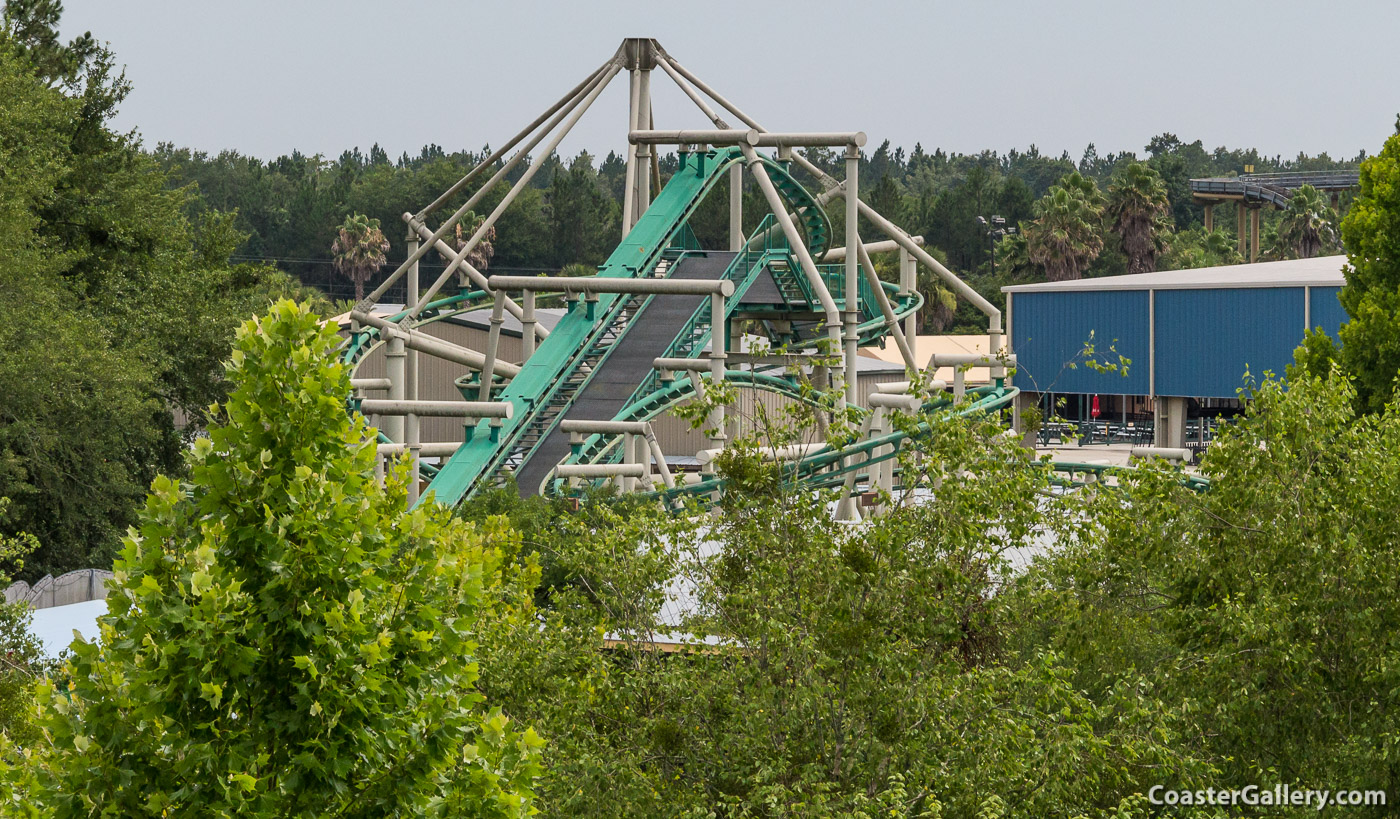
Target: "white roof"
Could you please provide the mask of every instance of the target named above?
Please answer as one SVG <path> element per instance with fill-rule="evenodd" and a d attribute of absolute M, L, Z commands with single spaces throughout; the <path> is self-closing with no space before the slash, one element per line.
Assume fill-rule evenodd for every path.
<path fill-rule="evenodd" d="M 919 335 L 915 341 L 912 351 L 919 367 L 926 370 L 930 359 L 934 355 L 985 355 L 988 351 L 988 335 Z M 898 371 L 903 371 L 903 358 L 893 339 L 887 339 L 884 347 L 871 346 L 861 348 L 860 357 L 880 359 Z M 973 367 L 965 373 L 966 382 L 978 384 L 990 382 L 989 368 L 984 367 Z M 952 384 L 955 367 L 941 367 L 935 376 Z"/>
<path fill-rule="evenodd" d="M 29 631 L 42 643 L 46 654 L 55 658 L 73 642 L 76 632 L 89 642 L 96 640 L 99 633 L 97 620 L 108 612 L 106 599 L 99 599 L 86 602 L 38 609 L 33 612 Z"/>
<path fill-rule="evenodd" d="M 1002 289 L 1007 293 L 1035 292 L 1062 292 L 1124 290 L 1213 289 L 1270 287 L 1339 286 L 1346 284 L 1342 270 L 1348 260 L 1345 255 L 1221 266 L 1140 274 L 1008 286 Z"/>

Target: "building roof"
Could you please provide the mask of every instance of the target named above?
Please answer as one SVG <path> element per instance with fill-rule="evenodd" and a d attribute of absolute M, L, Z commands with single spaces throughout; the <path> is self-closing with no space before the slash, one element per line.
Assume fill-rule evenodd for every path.
<path fill-rule="evenodd" d="M 1303 259 L 1220 266 L 1185 270 L 1161 271 L 1150 273 L 1009 286 L 1002 289 L 1008 293 L 1035 292 L 1067 292 L 1125 290 L 1223 289 L 1315 286 L 1336 287 L 1345 284 L 1343 269 L 1347 257 L 1342 255 Z"/>
<path fill-rule="evenodd" d="M 985 355 L 988 351 L 988 337 L 984 335 L 919 335 L 914 344 L 913 351 L 916 362 L 921 369 L 926 369 L 932 355 Z M 903 358 L 896 344 L 890 338 L 883 348 L 874 346 L 861 348 L 860 356 L 879 359 L 899 370 L 903 370 Z M 985 367 L 975 367 L 967 370 L 964 377 L 967 383 L 988 383 L 990 379 L 989 369 Z M 954 367 L 941 367 L 935 377 L 952 383 L 954 375 Z"/>

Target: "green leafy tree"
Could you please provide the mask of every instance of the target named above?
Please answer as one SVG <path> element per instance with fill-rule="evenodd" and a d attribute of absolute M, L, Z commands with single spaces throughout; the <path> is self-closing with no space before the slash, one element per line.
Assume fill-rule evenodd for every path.
<path fill-rule="evenodd" d="M 1127 258 L 1127 273 L 1132 274 L 1156 271 L 1158 255 L 1166 250 L 1172 227 L 1166 187 L 1158 173 L 1145 163 L 1135 162 L 1122 166 L 1110 184 L 1106 214 L 1112 231 L 1117 234 L 1124 254 Z"/>
<path fill-rule="evenodd" d="M 1371 413 L 1381 412 L 1395 397 L 1400 365 L 1400 134 L 1390 137 L 1380 153 L 1361 164 L 1360 191 L 1342 222 L 1341 233 L 1347 251 L 1346 282 L 1338 296 L 1350 319 L 1339 328 L 1339 346 L 1320 334 L 1311 334 L 1295 358 L 1300 370 L 1306 370 L 1316 376 L 1325 376 L 1334 363 L 1355 381 L 1357 409 Z"/>
<path fill-rule="evenodd" d="M 1277 230 L 1277 254 L 1287 258 L 1310 258 L 1338 246 L 1337 215 L 1320 192 L 1310 185 L 1305 184 L 1296 190 L 1281 215 Z"/>
<path fill-rule="evenodd" d="M 1036 203 L 1036 218 L 1024 230 L 1030 259 L 1044 268 L 1049 281 L 1076 280 L 1103 249 L 1102 227 L 1104 200 L 1094 181 L 1075 172 L 1066 176 Z"/>
<path fill-rule="evenodd" d="M 53 670 L 53 663 L 45 656 L 42 645 L 29 629 L 31 614 L 27 602 L 6 603 L 0 600 L 0 747 L 8 744 L 29 745 L 40 741 L 40 735 L 34 720 L 34 693 L 36 682 Z M 0 537 L 0 588 L 8 587 L 12 580 L 12 573 L 23 568 L 23 558 L 39 546 L 34 536 L 22 534 L 14 537 Z M 10 502 L 8 498 L 0 498 L 0 520 L 4 519 Z"/>
<path fill-rule="evenodd" d="M 336 237 L 331 247 L 335 270 L 354 282 L 356 302 L 364 299 L 364 287 L 370 276 L 384 265 L 390 245 L 380 228 L 379 220 L 370 218 L 362 214 L 350 214 L 338 228 Z"/>
<path fill-rule="evenodd" d="M 540 728 L 554 751 L 541 787 L 541 810 L 549 816 L 650 817 L 975 816 L 1000 804 L 1004 816 L 1147 816 L 1140 794 L 1156 779 L 1203 783 L 1210 768 L 1171 747 L 1172 725 L 1150 700 L 1134 698 L 1130 682 L 1111 697 L 1087 698 L 1058 654 L 1009 651 L 1021 615 L 1005 592 L 1012 554 L 1071 509 L 1044 498 L 1050 477 L 990 419 L 950 420 L 936 439 L 901 461 L 907 486 L 929 487 L 938 475 L 976 474 L 978 480 L 945 481 L 934 503 L 895 509 L 856 528 L 831 520 L 828 494 L 792 491 L 776 468 L 741 449 L 721 464 L 729 483 L 716 516 L 689 520 L 594 501 L 542 522 L 542 504 L 521 502 L 514 513 L 555 567 L 543 623 L 490 642 L 481 684 L 489 699 Z M 771 444 L 787 441 L 811 419 L 776 419 Z"/>
<path fill-rule="evenodd" d="M 159 477 L 117 564 L 100 643 L 74 642 L 66 690 L 43 684 L 39 693 L 44 744 L 23 748 L 24 760 L 7 771 L 8 786 L 42 816 L 527 816 L 540 742 L 532 731 L 517 732 L 475 692 L 477 639 L 491 618 L 510 616 L 494 589 L 502 583 L 503 553 L 491 543 L 511 543 L 508 531 L 456 522 L 447 509 L 430 504 L 405 513 L 405 472 L 396 470 L 382 487 L 375 479 L 373 437 L 363 418 L 347 416 L 348 372 L 333 361 L 336 333 L 305 308 L 283 301 L 266 317 L 241 327 L 229 372 L 234 388 L 223 411 L 227 419 L 194 447 L 190 483 Z"/>
<path fill-rule="evenodd" d="M 1235 236 L 1223 228 L 1206 233 L 1202 227 L 1193 227 L 1175 232 L 1171 243 L 1159 260 L 1159 266 L 1166 270 L 1199 268 L 1241 263 L 1244 259 L 1238 250 Z"/>
<path fill-rule="evenodd" d="M 1400 413 L 1393 407 L 1359 419 L 1353 414 L 1354 389 L 1335 371 L 1322 379 L 1304 375 L 1291 378 L 1287 389 L 1272 379 L 1257 387 L 1245 418 L 1222 431 L 1199 468 L 1212 485 L 1204 494 L 1183 488 L 1177 470 L 1149 465 L 1121 477 L 1118 491 L 1085 493 L 1078 535 L 1063 542 L 1055 559 L 1040 563 L 1025 582 L 1020 651 L 1061 651 L 1078 689 L 1097 702 L 1131 691 L 1165 713 L 1173 746 L 1218 768 L 1217 782 L 1268 787 L 1302 778 L 1345 782 L 1347 788 L 1393 790 L 1400 786 L 1394 755 L 1400 667 L 1389 623 L 1400 617 L 1400 605 L 1391 591 L 1400 580 L 1400 566 L 1393 557 L 1400 519 L 1376 510 L 1392 508 L 1400 494 Z"/>
<path fill-rule="evenodd" d="M 480 272 L 485 273 L 495 253 L 494 243 L 497 230 L 492 225 L 485 233 L 482 238 L 465 257 L 465 261 Z M 460 252 L 471 238 L 484 224 L 485 218 L 469 210 L 454 227 L 454 245 L 456 250 Z"/>
<path fill-rule="evenodd" d="M 65 44 L 59 39 L 58 26 L 63 10 L 61 0 L 5 0 L 3 18 L 6 46 L 25 59 L 32 67 L 36 74 L 50 84 L 74 85 L 79 81 L 88 65 L 102 51 L 89 31 Z"/>

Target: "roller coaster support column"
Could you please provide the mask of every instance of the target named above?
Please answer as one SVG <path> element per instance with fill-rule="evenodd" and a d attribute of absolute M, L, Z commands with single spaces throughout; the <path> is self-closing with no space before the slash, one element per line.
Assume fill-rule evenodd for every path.
<path fill-rule="evenodd" d="M 638 145 L 629 144 L 625 174 L 623 200 L 622 234 L 624 239 L 635 224 L 635 193 L 637 169 Z M 634 67 L 629 72 L 629 132 L 640 129 L 639 113 L 640 105 L 639 97 L 640 89 L 638 72 Z"/>
<path fill-rule="evenodd" d="M 917 264 L 910 253 L 905 248 L 899 247 L 900 285 L 899 295 L 903 297 L 912 294 L 917 288 Z M 915 311 L 905 318 L 903 328 L 907 343 L 913 348 L 917 348 L 918 316 Z"/>
<path fill-rule="evenodd" d="M 1000 310 L 955 275 L 930 255 L 917 246 L 907 234 L 862 202 L 860 210 L 885 233 L 907 250 L 924 265 L 935 272 L 959 295 L 971 302 L 989 318 L 989 339 L 993 354 L 1000 348 L 1002 330 Z M 762 132 L 767 130 L 746 114 L 670 56 L 664 53 L 659 56 L 687 80 L 748 126 Z M 812 174 L 827 188 L 835 187 L 838 182 L 800 154 L 794 154 L 794 158 L 800 167 Z M 994 369 L 997 376 L 1004 376 L 999 367 Z"/>
<path fill-rule="evenodd" d="M 504 310 L 505 292 L 497 291 L 493 304 L 488 335 L 486 358 L 481 374 L 481 382 L 477 397 L 478 401 L 490 401 L 495 370 L 499 352 L 499 345 L 501 326 L 504 321 Z"/>
<path fill-rule="evenodd" d="M 410 457 L 409 471 L 408 504 L 410 509 L 418 500 L 421 470 L 421 425 L 416 415 L 409 417 L 405 425 L 406 443 Z M 409 349 L 407 355 L 405 397 L 409 400 L 419 400 L 419 354 L 417 350 Z M 406 303 L 416 303 L 420 291 L 419 264 L 415 259 L 409 265 L 406 278 Z M 407 249 L 410 257 L 417 255 L 419 244 L 414 231 L 410 227 L 407 239 Z"/>
<path fill-rule="evenodd" d="M 522 298 L 522 340 L 521 361 L 522 365 L 534 355 L 536 343 L 534 329 L 536 324 L 535 307 L 536 299 L 534 290 L 526 290 Z"/>
<path fill-rule="evenodd" d="M 858 270 L 861 260 L 858 253 L 847 252 L 845 262 L 844 293 L 844 327 L 846 383 L 845 388 L 846 401 L 849 406 L 859 404 L 857 372 L 859 308 Z M 860 153 L 858 147 L 852 144 L 846 146 L 846 207 L 845 222 L 846 242 L 848 247 L 859 248 L 858 221 L 859 217 L 858 178 Z"/>
<path fill-rule="evenodd" d="M 400 334 L 404 337 L 406 346 L 439 358 L 463 365 L 475 370 L 481 370 L 485 363 L 485 357 L 479 352 L 450 343 L 434 337 L 420 331 L 404 329 L 378 316 L 355 310 L 350 313 L 353 318 L 378 329 L 391 338 L 395 334 Z M 520 369 L 517 365 L 497 361 L 496 370 L 509 377 L 513 377 L 519 373 Z"/>
<path fill-rule="evenodd" d="M 1251 225 L 1250 230 L 1250 249 L 1249 259 L 1252 264 L 1257 261 L 1260 251 L 1260 220 L 1261 208 L 1257 207 L 1249 208 Z"/>
<path fill-rule="evenodd" d="M 637 203 L 633 212 L 634 222 L 638 220 L 650 204 L 652 171 L 656 152 L 650 146 L 642 145 L 638 147 L 637 162 Z M 648 128 L 652 128 L 650 84 L 650 73 L 649 62 L 639 69 L 639 100 L 638 119 L 639 125 L 643 124 Z"/>
<path fill-rule="evenodd" d="M 828 334 L 833 344 L 839 348 L 841 339 L 842 316 L 799 233 L 766 170 L 753 147 L 742 143 L 741 148 L 754 177 L 780 226 L 792 250 L 798 257 L 799 263 L 823 309 Z"/>
<path fill-rule="evenodd" d="M 742 250 L 745 239 L 742 223 L 743 201 L 743 169 L 741 165 L 734 165 L 729 172 L 730 201 L 729 224 L 729 250 L 738 251 Z"/>
<path fill-rule="evenodd" d="M 428 233 L 428 242 L 411 253 L 407 259 L 358 305 L 365 308 L 379 299 L 407 270 L 409 266 L 435 247 L 468 211 L 521 161 L 526 158 L 538 143 L 555 128 L 562 119 L 570 114 L 588 92 L 611 77 L 616 71 L 615 59 L 610 59 L 522 131 L 470 171 L 436 200 L 415 215 L 404 213 L 404 220 L 413 228 L 433 212 L 454 196 L 480 173 L 493 166 L 510 150 L 547 120 L 548 124 L 518 151 L 451 216 L 435 230 Z"/>
<path fill-rule="evenodd" d="M 400 401 L 406 399 L 406 357 L 405 340 L 402 334 L 392 333 L 386 343 L 386 370 L 390 382 L 389 399 Z M 383 420 L 383 428 L 386 435 L 395 443 L 405 443 L 404 424 L 402 416 L 386 416 Z"/>
<path fill-rule="evenodd" d="M 711 293 L 710 302 L 711 328 L 711 384 L 717 387 L 723 384 L 726 367 L 727 350 L 726 298 L 722 290 Z M 713 429 L 709 436 L 712 442 L 722 447 L 728 436 L 725 429 L 726 419 L 726 409 L 724 404 L 716 402 L 710 421 Z"/>
<path fill-rule="evenodd" d="M 907 372 L 916 373 L 919 369 L 919 364 L 885 292 L 865 245 L 857 237 L 857 249 L 861 264 L 861 270 L 872 290 L 876 303 L 885 319 L 886 325 L 894 339 L 903 359 Z"/>
<path fill-rule="evenodd" d="M 441 289 L 470 252 L 480 243 L 502 214 L 522 191 L 528 188 L 533 176 L 548 162 L 533 162 L 472 236 L 449 261 L 445 270 L 411 309 L 411 315 L 417 315 L 431 298 Z M 563 140 L 621 67 L 612 64 L 601 76 L 579 103 L 567 120 L 542 151 L 541 156 L 551 156 Z"/>

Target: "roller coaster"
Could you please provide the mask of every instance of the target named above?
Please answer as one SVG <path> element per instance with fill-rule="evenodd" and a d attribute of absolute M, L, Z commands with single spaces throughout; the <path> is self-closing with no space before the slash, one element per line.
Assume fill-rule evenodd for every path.
<path fill-rule="evenodd" d="M 634 38 L 534 121 L 421 211 L 403 214 L 411 239 L 406 260 L 354 309 L 341 360 L 352 368 L 351 410 L 379 418 L 380 453 L 411 456 L 410 502 L 428 498 L 453 506 L 513 479 L 523 494 L 567 494 L 602 482 L 667 500 L 708 499 L 723 491 L 725 478 L 711 471 L 673 475 L 650 423 L 687 403 L 729 390 L 752 390 L 805 406 L 831 422 L 851 420 L 852 431 L 842 439 L 760 449 L 801 486 L 842 488 L 842 515 L 859 516 L 857 500 L 896 488 L 896 456 L 954 414 L 987 413 L 1010 407 L 1018 392 L 1005 377 L 1015 358 L 1001 350 L 1001 313 L 858 195 L 861 132 L 795 133 L 768 131 L 670 56 L 654 39 Z M 620 243 L 593 277 L 485 275 L 470 263 L 472 253 L 544 162 L 530 163 L 470 237 L 448 244 L 464 217 L 536 150 L 548 157 L 613 78 L 629 72 L 628 146 Z M 989 355 L 936 360 L 921 370 L 910 345 L 922 299 L 914 282 L 921 265 L 988 316 Z M 657 130 L 651 110 L 651 78 L 657 69 L 675 83 L 710 122 L 708 130 Z M 856 378 L 858 348 L 890 342 L 899 349 L 907 379 L 862 396 Z M 469 369 L 455 384 L 464 401 L 428 401 L 418 398 L 416 355 L 441 357 Z M 703 249 L 689 222 L 725 178 L 730 192 L 728 250 Z M 453 344 L 427 332 L 432 323 L 490 310 L 489 336 L 484 351 Z M 991 383 L 971 390 L 933 379 L 936 366 L 988 366 Z M 714 400 L 706 424 L 711 445 L 697 459 L 712 464 L 729 442 L 725 404 Z M 422 417 L 463 418 L 463 442 L 422 442 L 419 430 Z M 747 175 L 769 207 L 755 230 L 743 232 L 742 191 Z M 373 313 L 374 304 L 398 281 L 406 280 L 408 304 L 392 316 Z M 500 340 L 507 313 L 522 328 L 520 361 L 503 360 Z M 843 151 L 845 178 L 836 180 L 803 152 L 816 148 Z M 869 254 L 899 251 L 899 282 L 881 281 Z M 424 289 L 419 279 L 419 260 L 432 251 L 446 259 L 446 269 Z M 844 202 L 846 247 L 836 247 L 826 207 L 838 198 Z M 357 367 L 382 345 L 388 378 L 356 378 Z M 559 300 L 568 308 L 548 330 L 539 320 L 540 298 Z M 657 151 L 673 145 L 679 165 L 662 188 Z M 432 228 L 428 220 L 475 184 L 475 193 Z M 858 216 L 885 235 L 877 242 L 860 238 Z M 431 455 L 447 458 L 436 466 L 420 460 Z"/>

